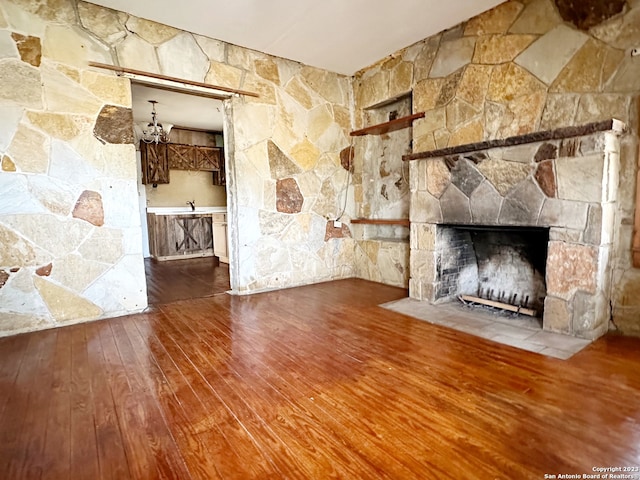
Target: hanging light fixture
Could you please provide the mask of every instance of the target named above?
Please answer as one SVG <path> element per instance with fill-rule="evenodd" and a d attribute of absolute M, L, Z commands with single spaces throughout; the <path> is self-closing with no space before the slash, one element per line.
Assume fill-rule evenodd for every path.
<path fill-rule="evenodd" d="M 173 124 L 164 123 L 164 124 L 158 122 L 155 107 L 158 102 L 154 100 L 147 101 L 152 104 L 152 111 L 151 113 L 152 119 L 150 123 L 143 122 L 139 124 L 142 131 L 141 140 L 146 143 L 168 143 L 171 129 Z"/>

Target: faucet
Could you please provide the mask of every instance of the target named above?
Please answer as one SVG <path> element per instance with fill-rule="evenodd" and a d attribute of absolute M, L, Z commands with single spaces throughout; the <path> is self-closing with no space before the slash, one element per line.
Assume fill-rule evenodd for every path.
<path fill-rule="evenodd" d="M 195 200 L 191 200 L 193 201 L 188 201 L 186 202 L 189 206 L 190 205 L 192 211 L 195 211 Z"/>

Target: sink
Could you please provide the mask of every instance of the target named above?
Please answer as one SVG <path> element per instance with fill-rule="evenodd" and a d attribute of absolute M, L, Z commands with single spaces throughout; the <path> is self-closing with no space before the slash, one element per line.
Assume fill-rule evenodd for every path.
<path fill-rule="evenodd" d="M 147 207 L 147 213 L 152 213 L 158 215 L 169 215 L 192 214 L 224 213 L 226 213 L 227 207 L 225 206 L 201 207 L 197 207 L 193 211 L 190 206 L 178 207 Z"/>

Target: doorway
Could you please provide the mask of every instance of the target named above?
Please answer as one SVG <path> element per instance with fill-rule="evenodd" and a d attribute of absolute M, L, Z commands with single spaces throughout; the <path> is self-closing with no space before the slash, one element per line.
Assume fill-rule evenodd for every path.
<path fill-rule="evenodd" d="M 228 254 L 220 253 L 220 245 L 224 244 L 226 252 L 226 237 L 221 240 L 217 231 L 218 243 L 213 244 L 214 221 L 223 215 L 226 235 L 226 216 L 227 194 L 224 178 L 224 161 L 223 105 L 220 99 L 204 97 L 199 93 L 191 94 L 132 82 L 132 106 L 136 137 L 138 176 L 139 209 L 142 231 L 142 243 L 147 284 L 148 304 L 154 305 L 224 293 L 230 289 L 228 259 Z M 166 183 L 143 180 L 143 159 L 141 153 L 141 144 L 147 152 L 149 146 L 141 142 L 142 126 L 152 122 L 152 110 L 156 110 L 156 122 L 170 129 L 167 143 L 150 145 L 158 151 L 175 152 L 181 155 L 180 162 L 172 161 L 168 166 Z M 193 151 L 194 158 L 213 151 L 219 155 L 219 165 L 203 167 L 199 164 L 185 165 L 184 161 L 189 155 L 188 151 Z M 184 230 L 185 219 L 195 217 L 199 226 L 198 234 L 204 235 L 202 242 L 190 229 Z M 184 235 L 186 240 L 196 239 L 202 246 L 202 252 L 193 251 L 193 242 L 176 242 L 176 235 Z M 171 245 L 176 244 L 176 252 L 160 252 L 158 243 Z M 209 227 L 206 232 L 202 232 L 202 225 Z M 166 226 L 176 225 L 175 231 Z M 183 252 L 180 245 L 189 247 Z M 164 228 L 156 229 L 161 223 Z"/>

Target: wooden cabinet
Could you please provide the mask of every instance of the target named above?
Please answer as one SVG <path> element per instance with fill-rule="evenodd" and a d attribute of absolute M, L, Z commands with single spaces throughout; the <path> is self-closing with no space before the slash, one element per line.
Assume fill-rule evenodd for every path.
<path fill-rule="evenodd" d="M 214 256 L 213 243 L 212 218 L 210 214 L 158 215 L 149 213 L 147 214 L 150 250 L 151 255 L 158 260 L 167 260 L 181 258 L 208 256 Z"/>
<path fill-rule="evenodd" d="M 219 166 L 219 170 L 213 170 L 212 175 L 213 185 L 220 186 L 225 186 L 226 184 L 225 164 L 223 155 L 221 156 Z"/>
<path fill-rule="evenodd" d="M 196 151 L 195 153 L 198 170 L 205 171 L 219 171 L 222 160 L 222 149 L 218 147 L 196 147 Z"/>
<path fill-rule="evenodd" d="M 229 263 L 228 255 L 227 230 L 226 214 L 213 214 L 212 217 L 213 241 L 214 247 L 214 255 L 218 257 L 221 262 Z"/>
<path fill-rule="evenodd" d="M 169 166 L 171 169 L 184 170 L 197 170 L 194 160 L 193 149 L 192 145 L 171 144 L 167 144 L 167 150 L 169 161 Z"/>
<path fill-rule="evenodd" d="M 201 171 L 219 171 L 222 155 L 222 148 L 190 145 L 174 144 L 167 144 L 167 150 L 169 165 L 170 169 Z"/>
<path fill-rule="evenodd" d="M 169 169 L 179 170 L 212 171 L 214 176 L 213 185 L 225 185 L 223 148 L 217 147 L 211 147 L 168 143 L 170 144 L 148 144 L 141 142 L 140 147 L 142 163 L 142 184 L 162 184 L 169 183 Z"/>
<path fill-rule="evenodd" d="M 141 141 L 140 146 L 142 169 L 142 184 L 165 184 L 169 183 L 169 164 L 166 144 L 156 144 L 154 143 L 148 144 Z"/>

